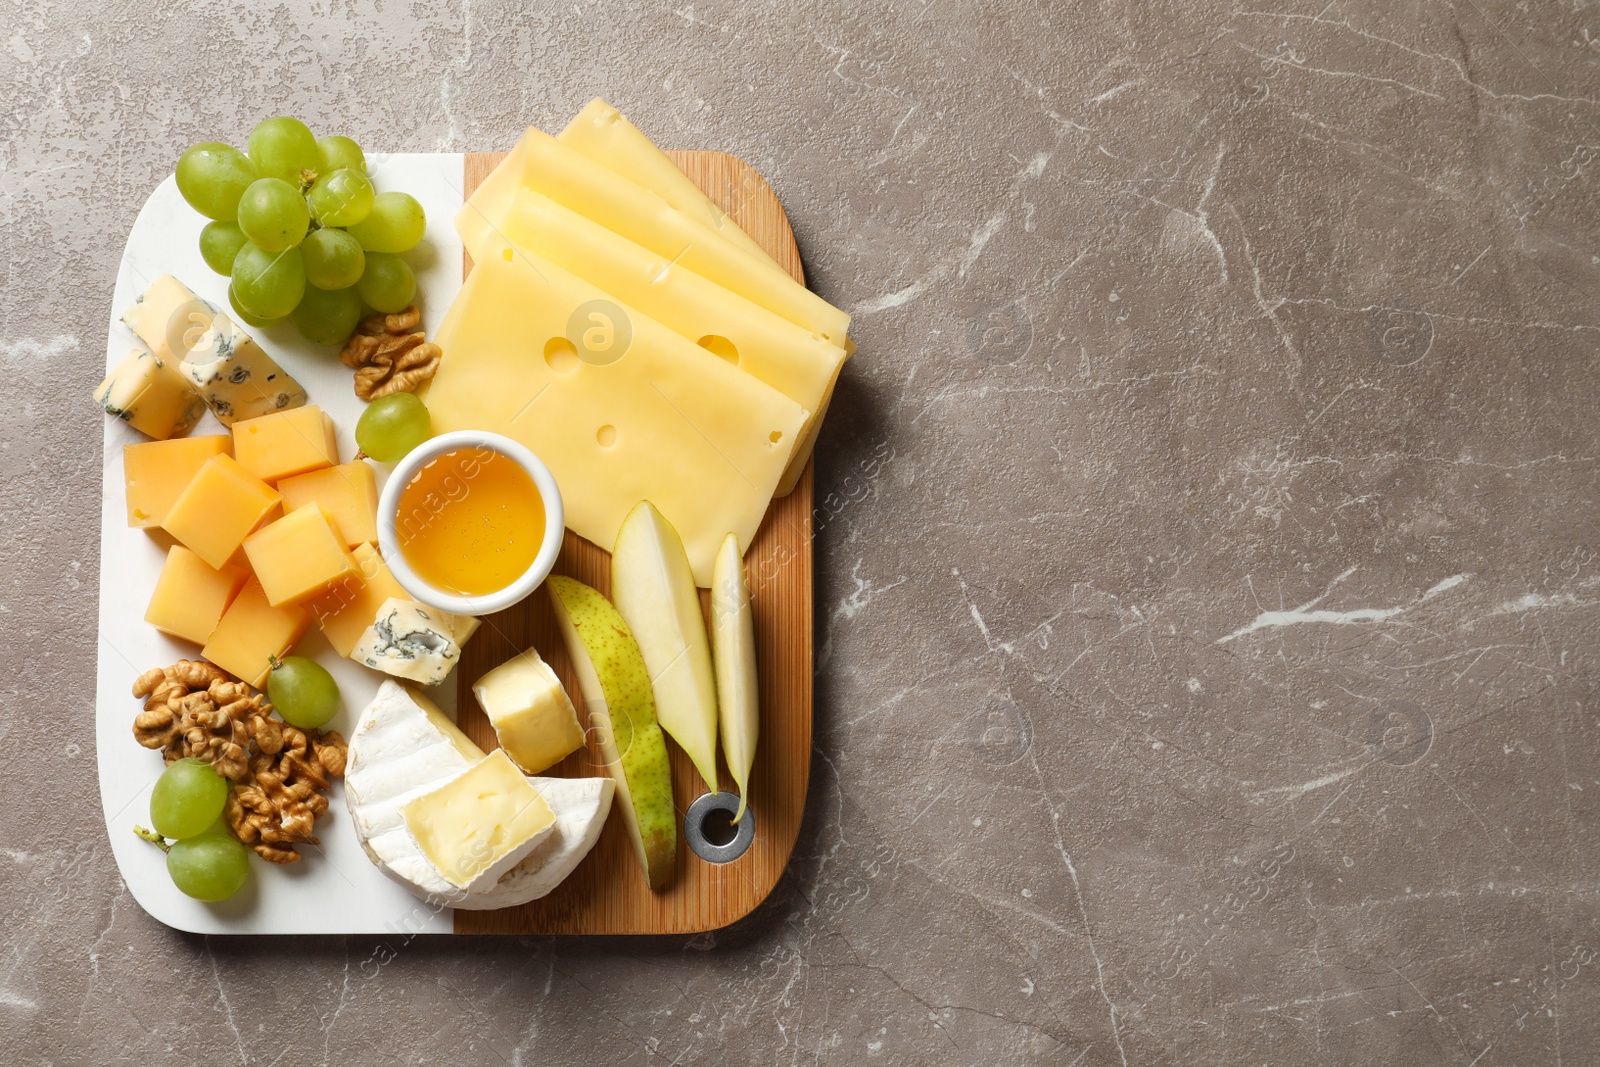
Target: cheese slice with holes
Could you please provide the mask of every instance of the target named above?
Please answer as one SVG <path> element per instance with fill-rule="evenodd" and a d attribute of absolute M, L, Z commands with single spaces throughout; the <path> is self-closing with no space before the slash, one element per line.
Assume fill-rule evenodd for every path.
<path fill-rule="evenodd" d="M 510 242 L 568 270 L 789 397 L 810 413 L 776 494 L 786 496 L 801 475 L 847 354 L 841 347 L 786 320 L 763 307 L 533 191 L 522 190 L 502 225 L 501 234 Z"/>
<path fill-rule="evenodd" d="M 486 246 L 494 242 L 519 189 L 533 189 L 662 256 L 672 259 L 806 329 L 846 347 L 849 316 L 803 286 L 769 258 L 750 253 L 670 204 L 661 196 L 589 160 L 575 149 L 535 128 L 528 129 L 511 154 L 480 185 L 457 216 L 457 228 L 474 263 L 484 260 Z"/>
<path fill-rule="evenodd" d="M 749 544 L 783 475 L 809 413 L 794 401 L 554 264 L 500 241 L 485 248 L 436 334 L 444 356 L 425 396 L 435 431 L 486 430 L 502 433 L 528 446 L 547 464 L 560 485 L 568 528 L 600 546 L 611 546 L 629 509 L 649 498 L 681 534 L 698 584 L 708 585 L 717 548 L 730 530 Z M 606 344 L 589 348 L 589 333 L 605 334 Z M 569 335 L 586 345 L 583 357 Z"/>
<path fill-rule="evenodd" d="M 556 137 L 592 161 L 663 197 L 671 206 L 712 229 L 729 242 L 762 259 L 770 259 L 766 252 L 697 186 L 685 173 L 630 121 L 602 99 L 596 98 L 583 108 Z M 729 200 L 737 201 L 747 194 L 745 190 L 731 189 Z"/>

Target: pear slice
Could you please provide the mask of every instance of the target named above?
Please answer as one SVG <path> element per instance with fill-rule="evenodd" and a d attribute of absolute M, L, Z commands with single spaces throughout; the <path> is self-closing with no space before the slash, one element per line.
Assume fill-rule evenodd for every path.
<path fill-rule="evenodd" d="M 718 707 L 710 647 L 699 595 L 681 538 L 669 521 L 648 501 L 641 501 L 627 514 L 617 536 L 612 559 L 612 600 L 636 639 L 651 677 L 661 727 L 683 748 L 712 792 L 717 792 L 716 749 Z"/>
<path fill-rule="evenodd" d="M 740 792 L 740 803 L 733 821 L 737 823 L 748 808 L 749 782 L 759 730 L 759 699 L 752 605 L 737 535 L 729 532 L 722 544 L 714 563 L 712 583 L 712 632 L 724 758 Z"/>
<path fill-rule="evenodd" d="M 560 631 L 577 673 L 591 731 L 598 742 L 606 771 L 616 783 L 616 794 L 650 888 L 660 890 L 672 877 L 676 854 L 676 825 L 670 765 L 664 736 L 659 726 L 648 669 L 628 625 L 602 593 L 569 577 L 553 576 L 546 581 Z"/>

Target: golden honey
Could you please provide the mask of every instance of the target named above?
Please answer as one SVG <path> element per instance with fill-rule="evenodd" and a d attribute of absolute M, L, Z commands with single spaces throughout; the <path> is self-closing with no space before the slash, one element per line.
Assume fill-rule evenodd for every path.
<path fill-rule="evenodd" d="M 395 528 L 401 553 L 418 576 L 437 589 L 454 595 L 475 596 L 490 594 L 510 586 L 528 570 L 539 552 L 545 533 L 545 511 L 536 482 L 512 459 L 489 449 L 465 448 L 443 453 L 419 469 L 400 494 Z"/>

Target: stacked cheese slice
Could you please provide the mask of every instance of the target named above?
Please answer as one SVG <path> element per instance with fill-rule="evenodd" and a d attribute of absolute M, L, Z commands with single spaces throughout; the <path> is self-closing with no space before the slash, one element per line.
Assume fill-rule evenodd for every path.
<path fill-rule="evenodd" d="M 791 278 L 614 109 L 597 100 L 557 139 L 533 128 L 467 202 L 456 222 L 475 267 L 436 336 L 446 355 L 426 397 L 436 430 L 491 429 L 528 444 L 551 467 L 563 492 L 569 528 L 604 547 L 613 543 L 624 516 L 641 499 L 650 499 L 681 533 L 698 583 L 708 585 L 717 547 L 730 530 L 748 545 L 772 497 L 790 491 L 803 471 L 849 346 L 847 317 Z"/>

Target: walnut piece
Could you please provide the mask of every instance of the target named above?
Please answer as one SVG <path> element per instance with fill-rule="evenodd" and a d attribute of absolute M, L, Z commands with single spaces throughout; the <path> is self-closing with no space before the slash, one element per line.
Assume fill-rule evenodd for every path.
<path fill-rule="evenodd" d="M 400 391 L 411 392 L 434 376 L 443 353 L 438 345 L 427 341 L 423 332 L 417 328 L 420 322 L 420 310 L 414 305 L 399 313 L 373 315 L 362 321 L 340 354 L 341 362 L 356 370 L 354 389 L 360 399 L 369 401 Z"/>
<path fill-rule="evenodd" d="M 264 859 L 286 865 L 302 859 L 294 844 L 321 844 L 313 823 L 328 810 L 327 790 L 330 777 L 342 777 L 347 751 L 346 741 L 336 732 L 303 731 L 293 726 L 282 726 L 283 745 L 276 754 L 261 752 L 251 756 L 249 777 L 231 791 L 223 814 L 239 839 Z"/>

